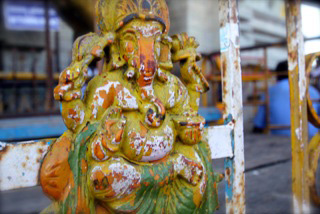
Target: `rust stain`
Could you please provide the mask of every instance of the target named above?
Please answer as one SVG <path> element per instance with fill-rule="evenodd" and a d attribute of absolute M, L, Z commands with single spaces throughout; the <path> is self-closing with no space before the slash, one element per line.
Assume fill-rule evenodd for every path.
<path fill-rule="evenodd" d="M 39 148 L 38 151 L 39 154 L 42 155 L 44 151 L 42 150 L 44 149 Z"/>

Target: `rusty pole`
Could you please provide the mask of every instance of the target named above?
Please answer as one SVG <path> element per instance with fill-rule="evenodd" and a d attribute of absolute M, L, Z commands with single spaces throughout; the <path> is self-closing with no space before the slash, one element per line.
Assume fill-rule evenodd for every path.
<path fill-rule="evenodd" d="M 307 88 L 307 84 L 305 68 L 304 45 L 304 41 L 302 32 L 301 19 L 300 0 L 286 0 L 286 18 L 287 32 L 288 54 L 289 79 L 290 87 L 291 118 L 291 130 L 292 152 L 292 181 L 293 205 L 294 213 L 310 213 L 310 205 L 309 192 L 307 182 L 308 156 L 307 157 L 308 137 L 307 104 L 307 99 L 306 94 Z"/>
<path fill-rule="evenodd" d="M 50 1 L 48 0 L 46 0 L 45 2 L 44 0 L 45 20 L 45 39 L 46 45 L 45 43 L 46 55 L 46 70 L 47 74 L 46 85 L 47 86 L 46 91 L 46 106 L 47 110 L 51 111 L 53 107 L 53 74 L 52 61 L 52 57 L 50 35 L 50 16 L 49 12 L 50 8 L 49 5 Z"/>
<path fill-rule="evenodd" d="M 264 104 L 266 108 L 266 134 L 267 132 L 269 135 L 270 130 L 270 104 L 269 87 L 269 78 L 268 59 L 267 49 L 266 46 L 263 50 L 264 60 L 264 75 L 265 73 L 264 81 L 265 99 L 265 104 Z"/>
<path fill-rule="evenodd" d="M 234 123 L 234 129 L 232 135 L 233 148 L 234 152 L 234 157 L 225 159 L 226 191 L 226 213 L 245 213 L 245 187 L 244 164 L 244 151 L 243 128 L 243 114 L 242 91 L 242 80 L 240 60 L 240 55 L 239 32 L 237 4 L 236 0 L 219 0 L 220 39 L 220 44 L 222 77 L 223 97 L 223 101 L 226 106 L 224 117 L 226 123 Z"/>

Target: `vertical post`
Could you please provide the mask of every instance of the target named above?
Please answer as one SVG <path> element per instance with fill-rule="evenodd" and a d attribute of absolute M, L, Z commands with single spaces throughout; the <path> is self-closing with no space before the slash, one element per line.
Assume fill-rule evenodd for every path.
<path fill-rule="evenodd" d="M 36 72 L 37 54 L 36 50 L 33 48 L 32 47 L 31 52 L 33 57 L 31 66 L 32 80 L 32 93 L 31 91 L 32 99 L 32 106 L 33 112 L 36 112 L 38 107 L 37 106 L 37 91 L 36 93 L 37 87 Z"/>
<path fill-rule="evenodd" d="M 244 164 L 243 120 L 242 86 L 242 80 L 240 60 L 240 54 L 238 17 L 237 4 L 236 0 L 219 0 L 220 39 L 220 44 L 222 76 L 223 100 L 226 106 L 226 110 L 224 114 L 224 118 L 226 122 L 234 123 L 234 129 L 232 134 L 233 142 L 234 157 L 225 159 L 226 189 L 226 213 L 245 213 L 245 187 Z"/>
<path fill-rule="evenodd" d="M 56 68 L 55 72 L 60 73 L 61 69 L 60 68 L 60 35 L 59 31 L 56 31 L 55 34 L 55 58 Z"/>
<path fill-rule="evenodd" d="M 49 9 L 50 11 L 49 4 L 49 0 L 45 0 L 44 2 L 45 18 L 45 39 L 46 45 L 45 43 L 46 55 L 46 70 L 47 74 L 46 83 L 47 88 L 46 91 L 46 108 L 51 111 L 53 107 L 53 79 L 52 60 L 51 44 L 50 37 L 50 18 Z"/>
<path fill-rule="evenodd" d="M 12 107 L 13 113 L 17 112 L 18 106 L 18 91 L 17 76 L 17 62 L 16 64 L 18 57 L 18 51 L 16 47 L 14 47 L 12 54 L 12 78 L 13 82 L 12 86 L 13 90 L 13 98 Z"/>
<path fill-rule="evenodd" d="M 201 69 L 204 76 L 206 76 L 207 64 L 207 57 L 203 57 L 202 62 Z M 206 93 L 201 95 L 203 96 L 201 97 L 202 101 L 202 106 L 204 107 L 208 107 L 208 94 Z"/>
<path fill-rule="evenodd" d="M 266 120 L 266 132 L 269 133 L 270 131 L 270 105 L 269 88 L 269 81 L 268 76 L 269 78 L 268 72 L 269 74 L 268 65 L 268 60 L 267 49 L 265 46 L 263 50 L 264 60 L 264 75 L 265 73 L 264 81 L 265 99 L 265 104 L 264 104 L 266 108 L 266 116 L 265 114 Z"/>
<path fill-rule="evenodd" d="M 288 52 L 289 81 L 290 85 L 291 120 L 291 130 L 292 152 L 292 180 L 293 202 L 294 213 L 310 213 L 310 205 L 309 192 L 307 182 L 307 175 L 308 159 L 307 155 L 308 137 L 307 104 L 306 92 L 307 86 L 305 67 L 304 47 L 304 43 L 301 24 L 300 0 L 286 0 L 286 17 Z"/>

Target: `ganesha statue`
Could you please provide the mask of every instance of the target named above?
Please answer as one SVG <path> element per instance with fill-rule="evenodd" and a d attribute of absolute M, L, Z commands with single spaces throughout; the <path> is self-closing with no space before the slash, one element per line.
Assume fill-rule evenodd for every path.
<path fill-rule="evenodd" d="M 71 65 L 61 73 L 58 86 L 54 90 L 54 98 L 61 102 L 62 116 L 68 130 L 52 144 L 42 163 L 40 174 L 40 182 L 44 192 L 54 201 L 43 213 L 212 213 L 218 208 L 216 184 L 221 178 L 212 171 L 210 150 L 205 135 L 205 119 L 198 114 L 200 95 L 209 89 L 208 84 L 196 63 L 201 57 L 196 51 L 198 44 L 194 37 L 190 37 L 185 33 L 169 37 L 168 33 L 170 26 L 168 10 L 165 0 L 98 0 L 96 7 L 98 32 L 85 35 L 75 40 Z M 82 89 L 88 78 L 88 67 L 99 60 L 103 60 L 103 69 L 99 74 L 90 80 L 84 93 Z M 180 63 L 180 78 L 171 73 L 175 61 Z"/>

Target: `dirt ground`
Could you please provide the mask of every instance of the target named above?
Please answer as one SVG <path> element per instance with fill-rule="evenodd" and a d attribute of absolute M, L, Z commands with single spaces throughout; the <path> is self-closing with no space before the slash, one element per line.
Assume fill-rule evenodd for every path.
<path fill-rule="evenodd" d="M 248 214 L 289 214 L 293 212 L 292 203 L 291 178 L 291 147 L 289 138 L 269 135 L 255 135 L 247 134 L 245 138 L 246 180 L 246 209 Z M 50 200 L 43 195 L 40 187 L 17 190 L 0 192 L 0 213 L 7 214 L 11 213 L 16 214 L 38 213 L 43 209 L 50 204 Z M 219 184 L 219 195 L 220 209 L 215 213 L 225 213 L 224 182 Z M 223 160 L 213 160 L 213 166 L 216 171 L 223 172 Z M 313 208 L 312 213 L 320 213 L 320 208 Z"/>

